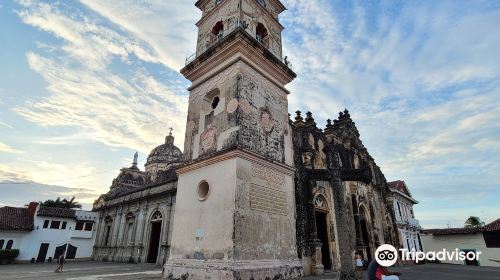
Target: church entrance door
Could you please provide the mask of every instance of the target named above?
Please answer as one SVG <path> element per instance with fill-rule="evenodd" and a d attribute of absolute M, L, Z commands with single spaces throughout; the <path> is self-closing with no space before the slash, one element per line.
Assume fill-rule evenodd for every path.
<path fill-rule="evenodd" d="M 147 260 L 147 262 L 152 263 L 156 263 L 158 255 L 160 242 L 161 232 L 161 228 L 162 222 L 160 221 L 154 221 L 156 222 L 151 222 L 151 229 L 150 233 L 149 250 Z"/>
<path fill-rule="evenodd" d="M 327 213 L 319 211 L 316 211 L 316 225 L 318 238 L 319 238 L 322 244 L 321 248 L 322 256 L 322 263 L 324 267 L 325 270 L 331 270 L 332 268 L 332 264 L 330 256 L 329 240 L 328 235 L 327 217 Z"/>
<path fill-rule="evenodd" d="M 366 247 L 366 253 L 368 255 L 364 257 L 368 259 L 368 261 L 371 261 L 371 252 L 369 234 L 367 223 L 366 219 L 363 216 L 361 222 L 360 220 L 361 226 L 362 236 L 364 243 L 364 244 Z"/>

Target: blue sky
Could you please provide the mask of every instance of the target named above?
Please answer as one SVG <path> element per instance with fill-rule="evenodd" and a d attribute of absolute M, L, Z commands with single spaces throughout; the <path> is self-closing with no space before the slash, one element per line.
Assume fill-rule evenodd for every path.
<path fill-rule="evenodd" d="M 359 129 L 364 143 L 389 180 L 405 179 L 418 203 L 414 210 L 425 227 L 461 226 L 468 216 L 477 215 L 488 223 L 500 216 L 500 1 L 371 1 L 283 0 L 288 9 L 280 18 L 284 26 L 284 52 L 291 60 L 299 78 L 290 84 L 290 110 L 312 111 L 317 123 L 323 124 L 327 118 L 334 118 L 347 105 Z M 187 56 L 195 51 L 196 29 L 194 23 L 201 17 L 193 1 L 106 1 L 92 0 L 70 1 L 37 1 L 21 0 L 0 2 L 0 182 L 0 205 L 22 205 L 30 201 L 75 195 L 87 208 L 100 193 L 106 192 L 119 168 L 130 165 L 134 151 L 139 151 L 141 165 L 151 149 L 162 143 L 169 127 L 173 127 L 177 145 L 182 148 L 187 104 L 187 81 L 178 72 Z"/>

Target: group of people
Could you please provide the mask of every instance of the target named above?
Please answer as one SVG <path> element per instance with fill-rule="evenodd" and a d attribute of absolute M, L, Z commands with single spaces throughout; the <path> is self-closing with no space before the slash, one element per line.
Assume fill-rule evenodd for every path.
<path fill-rule="evenodd" d="M 397 272 L 390 272 L 387 267 L 380 265 L 374 258 L 368 265 L 366 260 L 364 260 L 360 252 L 355 253 L 354 261 L 356 276 L 358 279 L 362 279 L 363 273 L 366 267 L 368 276 L 368 280 L 398 280 L 401 273 Z"/>

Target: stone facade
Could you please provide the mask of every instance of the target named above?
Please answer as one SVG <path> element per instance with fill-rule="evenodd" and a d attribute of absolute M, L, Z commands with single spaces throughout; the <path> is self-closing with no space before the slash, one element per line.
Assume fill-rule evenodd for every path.
<path fill-rule="evenodd" d="M 99 225 L 93 253 L 93 259 L 101 261 L 130 262 L 136 263 L 147 262 L 163 264 L 168 257 L 170 247 L 171 223 L 175 206 L 175 197 L 177 186 L 177 177 L 174 168 L 183 162 L 182 154 L 178 148 L 174 146 L 174 137 L 170 134 L 166 139 L 165 144 L 159 146 L 152 151 L 148 158 L 146 165 L 146 171 L 141 171 L 137 166 L 137 152 L 131 167 L 121 169 L 120 174 L 114 179 L 109 192 L 100 196 L 94 204 L 94 211 L 99 212 Z"/>
<path fill-rule="evenodd" d="M 298 252 L 303 264 L 305 274 L 315 274 L 325 269 L 338 269 L 340 265 L 338 246 L 336 239 L 335 210 L 333 195 L 335 191 L 341 191 L 346 203 L 340 207 L 348 216 L 347 236 L 349 252 L 354 259 L 354 251 L 360 252 L 365 259 L 369 260 L 374 257 L 375 249 L 381 244 L 397 244 L 395 231 L 392 207 L 388 204 L 389 190 L 387 183 L 383 174 L 360 140 L 358 132 L 347 109 L 332 123 L 329 119 L 324 130 L 317 127 L 311 113 L 304 119 L 299 111 L 292 124 L 295 168 L 297 168 L 295 175 L 295 192 L 297 207 L 297 240 Z M 332 179 L 341 181 L 342 186 L 335 188 L 331 185 Z"/>

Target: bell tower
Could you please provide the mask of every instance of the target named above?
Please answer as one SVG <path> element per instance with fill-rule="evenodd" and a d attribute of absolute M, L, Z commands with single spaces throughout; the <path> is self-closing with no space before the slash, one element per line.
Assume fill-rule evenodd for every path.
<path fill-rule="evenodd" d="M 281 36 L 283 29 L 278 16 L 286 9 L 279 0 L 198 0 L 195 5 L 202 11 L 202 18 L 197 22 L 198 32 L 196 53 L 186 60 L 186 65 L 180 72 L 191 82 L 184 151 L 185 165 L 177 169 L 178 179 L 176 202 L 169 259 L 166 263 L 164 276 L 171 279 L 243 279 L 290 278 L 300 276 L 302 271 L 296 248 L 294 177 L 291 130 L 289 123 L 287 96 L 290 92 L 284 87 L 297 76 L 290 68 L 288 60 L 282 56 L 282 43 Z"/>

